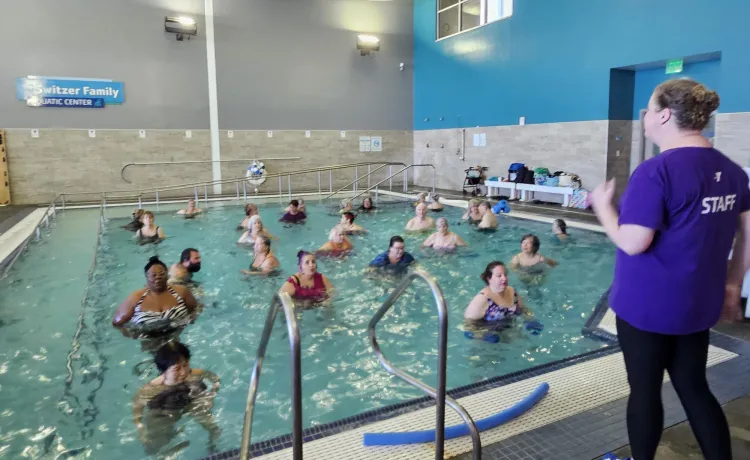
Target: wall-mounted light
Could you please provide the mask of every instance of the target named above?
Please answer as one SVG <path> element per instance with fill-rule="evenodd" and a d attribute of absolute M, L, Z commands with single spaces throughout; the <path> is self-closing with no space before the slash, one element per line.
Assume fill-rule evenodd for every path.
<path fill-rule="evenodd" d="M 197 35 L 198 30 L 196 21 L 192 18 L 186 17 L 165 17 L 165 31 L 169 33 L 175 33 L 178 41 L 182 41 L 186 35 L 189 40 L 192 35 L 193 36 Z"/>
<path fill-rule="evenodd" d="M 370 35 L 357 35 L 357 48 L 362 56 L 366 56 L 375 51 L 379 51 L 380 47 L 380 40 L 378 37 Z"/>

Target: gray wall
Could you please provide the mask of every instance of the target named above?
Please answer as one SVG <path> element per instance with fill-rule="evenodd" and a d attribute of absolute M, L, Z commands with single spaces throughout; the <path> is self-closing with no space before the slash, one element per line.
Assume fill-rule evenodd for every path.
<path fill-rule="evenodd" d="M 378 1 L 360 0 L 219 0 L 214 2 L 215 16 L 219 103 L 219 123 L 222 129 L 397 130 L 412 128 L 413 84 L 412 62 L 413 50 L 413 8 L 411 0 Z M 372 58 L 360 56 L 355 47 L 357 33 L 376 34 L 381 40 L 381 50 Z M 399 62 L 406 63 L 405 71 L 399 71 Z"/>
<path fill-rule="evenodd" d="M 4 9 L 0 35 L 3 51 L 0 61 L 0 128 L 97 128 L 196 129 L 208 127 L 208 107 L 204 9 L 202 0 L 27 0 L 9 1 Z M 103 78 L 125 82 L 125 104 L 98 109 L 31 108 L 15 98 L 15 79 L 30 75 L 91 78 Z M 198 23 L 200 35 L 191 41 L 177 42 L 175 36 L 164 32 L 164 16 L 178 14 L 191 15 Z"/>

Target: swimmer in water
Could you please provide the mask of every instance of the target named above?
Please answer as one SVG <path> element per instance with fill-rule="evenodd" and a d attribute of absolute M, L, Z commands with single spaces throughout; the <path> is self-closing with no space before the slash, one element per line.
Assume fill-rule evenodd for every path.
<path fill-rule="evenodd" d="M 350 212 L 348 212 L 341 215 L 340 223 L 338 225 L 345 234 L 357 234 L 366 233 L 366 230 L 362 227 L 354 223 L 356 215 Z"/>
<path fill-rule="evenodd" d="M 333 255 L 341 255 L 353 249 L 353 244 L 345 234 L 345 233 L 340 225 L 334 227 L 329 234 L 329 240 L 320 247 L 317 252 L 320 253 L 327 253 Z"/>
<path fill-rule="evenodd" d="M 202 209 L 196 208 L 196 203 L 194 199 L 190 199 L 186 209 L 180 210 L 177 213 L 177 215 L 181 215 L 186 218 L 190 218 L 195 216 L 203 212 Z"/>
<path fill-rule="evenodd" d="M 368 266 L 368 270 L 384 269 L 398 272 L 405 271 L 410 266 L 416 262 L 412 255 L 405 251 L 405 244 L 404 239 L 400 236 L 396 235 L 391 237 L 388 250 L 380 254 L 373 259 Z"/>
<path fill-rule="evenodd" d="M 491 209 L 491 204 L 487 201 L 483 201 L 478 205 L 478 210 L 482 217 L 481 221 L 478 223 L 477 228 L 484 230 L 496 229 L 499 224 L 498 220 L 496 216 Z"/>
<path fill-rule="evenodd" d="M 250 223 L 250 219 L 254 216 L 258 215 L 258 206 L 252 203 L 247 203 L 244 208 L 245 213 L 246 217 L 237 228 L 239 230 L 247 230 L 251 228 Z"/>
<path fill-rule="evenodd" d="M 166 238 L 162 228 L 155 225 L 155 219 L 153 213 L 150 211 L 144 211 L 142 218 L 143 226 L 136 232 L 135 237 L 138 244 L 157 243 Z"/>
<path fill-rule="evenodd" d="M 265 228 L 263 223 L 259 215 L 253 215 L 249 221 L 249 230 L 244 233 L 243 234 L 238 241 L 238 244 L 249 245 L 254 246 L 257 237 L 264 236 L 270 239 L 274 238 Z"/>
<path fill-rule="evenodd" d="M 288 211 L 280 218 L 280 222 L 289 223 L 301 223 L 305 221 L 307 216 L 305 212 L 299 211 L 299 202 L 296 200 L 291 200 L 289 204 Z"/>
<path fill-rule="evenodd" d="M 170 267 L 168 284 L 185 285 L 191 283 L 193 274 L 199 272 L 201 268 L 201 257 L 199 251 L 193 248 L 186 248 L 181 254 L 179 262 Z"/>
<path fill-rule="evenodd" d="M 511 269 L 515 270 L 522 269 L 529 272 L 536 271 L 535 267 L 540 269 L 544 266 L 554 267 L 559 264 L 554 260 L 545 257 L 538 252 L 540 248 L 540 241 L 538 237 L 532 234 L 526 234 L 521 241 L 521 252 L 514 256 L 511 262 Z"/>
<path fill-rule="evenodd" d="M 122 227 L 123 228 L 129 231 L 135 232 L 142 228 L 143 224 L 142 217 L 145 211 L 142 209 L 136 209 L 132 214 L 132 221 Z"/>
<path fill-rule="evenodd" d="M 352 210 L 352 201 L 348 199 L 346 199 L 341 201 L 340 206 L 339 214 L 343 214 L 347 212 L 351 212 Z"/>
<path fill-rule="evenodd" d="M 261 235 L 255 239 L 254 248 L 254 258 L 248 270 L 241 270 L 241 273 L 248 275 L 267 275 L 279 269 L 280 263 L 271 249 L 271 239 L 264 235 Z"/>
<path fill-rule="evenodd" d="M 369 212 L 375 210 L 376 208 L 373 203 L 373 201 L 371 197 L 370 196 L 366 196 L 363 200 L 358 210 L 361 212 Z"/>
<path fill-rule="evenodd" d="M 154 360 L 160 375 L 139 389 L 133 400 L 133 420 L 138 430 L 141 441 L 150 455 L 157 454 L 172 441 L 177 434 L 176 425 L 183 415 L 192 416 L 209 434 L 209 451 L 214 451 L 216 442 L 221 432 L 212 413 L 213 401 L 220 385 L 220 379 L 210 371 L 190 367 L 190 351 L 184 344 L 175 341 L 165 344 L 156 351 Z M 211 383 L 210 391 L 205 382 Z"/>
<path fill-rule="evenodd" d="M 306 205 L 304 200 L 301 196 L 297 199 L 298 205 L 297 210 L 301 212 L 306 213 Z M 285 208 L 284 211 L 286 213 L 290 212 L 291 208 L 291 205 Z"/>
<path fill-rule="evenodd" d="M 475 296 L 466 308 L 464 316 L 466 320 L 473 321 L 483 320 L 487 322 L 492 322 L 504 320 L 523 314 L 532 319 L 533 314 L 523 303 L 514 288 L 508 286 L 508 277 L 505 265 L 499 261 L 493 261 L 488 264 L 480 277 L 485 284 L 484 288 Z"/>
<path fill-rule="evenodd" d="M 444 207 L 442 203 L 439 202 L 440 196 L 436 193 L 431 195 L 431 201 L 432 201 L 428 206 L 428 210 L 434 212 L 439 212 L 443 211 Z"/>
<path fill-rule="evenodd" d="M 460 236 L 455 233 L 450 231 L 448 221 L 445 217 L 439 217 L 436 221 L 437 231 L 428 237 L 422 245 L 424 247 L 431 247 L 437 250 L 453 250 L 458 246 L 466 246 L 467 244 Z"/>
<path fill-rule="evenodd" d="M 288 278 L 279 291 L 288 293 L 295 301 L 301 302 L 303 306 L 320 303 L 331 298 L 333 294 L 334 288 L 329 279 L 324 275 L 317 271 L 317 265 L 315 255 L 305 251 L 300 251 L 297 253 L 298 263 L 298 272 Z"/>
<path fill-rule="evenodd" d="M 423 203 L 419 203 L 416 207 L 415 212 L 416 216 L 408 221 L 406 228 L 407 231 L 424 231 L 429 230 L 435 227 L 435 221 L 433 218 L 426 215 L 427 211 L 427 206 Z"/>
<path fill-rule="evenodd" d="M 176 327 L 183 326 L 192 320 L 198 308 L 198 304 L 192 293 L 184 286 L 168 284 L 168 274 L 166 265 L 156 256 L 152 256 L 144 269 L 147 283 L 147 288 L 134 291 L 119 307 L 114 316 L 112 323 L 116 328 L 121 328 L 127 324 L 136 325 L 147 325 L 154 323 L 167 322 L 169 327 Z"/>
<path fill-rule="evenodd" d="M 557 219 L 553 221 L 552 228 L 554 234 L 560 241 L 564 241 L 568 239 L 567 229 L 567 225 L 565 221 L 561 219 Z"/>
<path fill-rule="evenodd" d="M 462 220 L 467 220 L 469 224 L 474 225 L 478 225 L 481 221 L 483 216 L 479 209 L 479 205 L 481 200 L 477 199 L 473 199 L 468 202 L 467 212 L 462 216 Z"/>
<path fill-rule="evenodd" d="M 420 192 L 416 197 L 415 201 L 413 204 L 414 206 L 418 206 L 419 204 L 424 203 L 426 204 L 427 193 L 425 192 Z"/>

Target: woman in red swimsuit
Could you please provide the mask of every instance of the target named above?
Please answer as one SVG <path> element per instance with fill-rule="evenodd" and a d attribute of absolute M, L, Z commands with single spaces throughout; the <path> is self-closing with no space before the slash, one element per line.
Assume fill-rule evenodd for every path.
<path fill-rule="evenodd" d="M 312 303 L 318 303 L 329 298 L 332 294 L 333 290 L 333 286 L 327 277 L 317 272 L 317 266 L 314 254 L 304 251 L 299 251 L 297 255 L 299 271 L 295 274 L 288 278 L 280 290 L 289 294 L 294 300 L 308 301 Z"/>

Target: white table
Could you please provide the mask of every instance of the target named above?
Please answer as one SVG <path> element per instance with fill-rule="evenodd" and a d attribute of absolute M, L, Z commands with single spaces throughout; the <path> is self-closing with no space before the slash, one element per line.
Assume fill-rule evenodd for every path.
<path fill-rule="evenodd" d="M 516 199 L 516 183 L 512 182 L 494 181 L 485 181 L 484 183 L 487 188 L 487 196 L 497 196 L 501 195 L 500 189 L 508 189 L 509 191 L 508 196 L 512 199 Z"/>
<path fill-rule="evenodd" d="M 531 184 L 516 184 L 516 190 L 521 192 L 521 201 L 533 200 L 535 192 L 563 195 L 563 202 L 562 206 L 567 207 L 569 206 L 570 200 L 574 189 L 571 187 L 555 187 Z"/>

